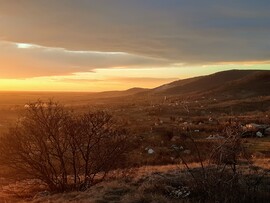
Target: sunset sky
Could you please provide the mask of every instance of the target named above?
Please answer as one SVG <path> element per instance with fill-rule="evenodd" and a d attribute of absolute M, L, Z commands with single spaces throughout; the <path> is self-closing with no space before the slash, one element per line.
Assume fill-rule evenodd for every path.
<path fill-rule="evenodd" d="M 131 0 L 0 0 L 0 91 L 91 91 L 121 90 L 133 87 L 143 87 L 150 88 L 179 79 L 208 74 L 224 70 L 235 69 L 259 69 L 270 70 L 270 0 L 264 0 Z"/>

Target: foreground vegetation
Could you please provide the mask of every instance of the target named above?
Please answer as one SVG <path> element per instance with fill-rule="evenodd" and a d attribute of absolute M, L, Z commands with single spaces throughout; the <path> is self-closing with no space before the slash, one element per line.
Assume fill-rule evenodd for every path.
<path fill-rule="evenodd" d="M 265 175 L 256 189 L 250 188 L 248 191 L 246 183 L 255 183 L 260 174 L 264 174 L 269 168 L 270 159 L 259 159 L 254 160 L 253 167 L 257 167 L 257 172 L 251 175 L 249 169 L 246 165 L 239 165 L 238 168 L 241 173 L 238 186 L 242 193 L 234 192 L 230 194 L 222 188 L 214 187 L 216 194 L 207 200 L 203 200 L 205 194 L 198 188 L 193 186 L 194 182 L 184 165 L 180 164 L 176 165 L 158 166 L 148 166 L 137 168 L 130 170 L 121 170 L 111 171 L 105 180 L 82 192 L 76 191 L 65 193 L 60 193 L 54 194 L 46 190 L 38 181 L 34 182 L 29 180 L 20 182 L 4 187 L 1 193 L 2 200 L 8 202 L 62 202 L 104 202 L 130 202 L 134 203 L 145 202 L 202 202 L 214 202 L 214 198 L 221 199 L 221 202 L 231 202 L 230 199 L 238 197 L 239 202 L 268 202 L 269 196 L 269 183 L 270 179 L 269 175 Z M 198 174 L 200 165 L 197 163 L 189 163 L 190 168 L 193 172 Z"/>
<path fill-rule="evenodd" d="M 123 155 L 127 150 L 127 132 L 114 122 L 111 115 L 105 112 L 100 111 L 94 112 L 89 112 L 78 115 L 60 105 L 60 104 L 52 101 L 46 102 L 39 101 L 37 102 L 28 104 L 25 112 L 16 125 L 17 126 L 11 128 L 7 134 L 1 137 L 0 144 L 0 159 L 2 164 L 10 169 L 8 176 L 23 178 L 30 178 L 39 179 L 45 183 L 52 192 L 63 192 L 71 190 L 84 190 L 94 184 L 95 178 L 98 173 L 104 178 L 108 172 L 118 166 L 124 166 L 125 158 Z"/>

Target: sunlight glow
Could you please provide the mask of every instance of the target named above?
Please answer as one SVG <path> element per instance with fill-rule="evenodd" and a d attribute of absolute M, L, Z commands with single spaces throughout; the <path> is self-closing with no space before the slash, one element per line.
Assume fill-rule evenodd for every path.
<path fill-rule="evenodd" d="M 75 51 L 59 48 L 45 47 L 36 44 L 9 42 L 2 42 L 0 45 L 4 48 L 0 50 L 0 91 L 72 91 L 91 92 L 113 90 L 122 90 L 134 87 L 153 88 L 176 80 L 211 74 L 216 72 L 234 69 L 251 69 L 270 70 L 270 61 L 252 61 L 220 62 L 213 64 L 197 64 L 171 63 L 160 64 L 156 62 L 150 65 L 141 58 L 124 52 Z M 117 62 L 124 59 L 126 62 L 122 64 Z M 63 71 L 68 66 L 71 71 Z M 108 55 L 121 55 L 115 58 Z M 95 59 L 97 64 L 97 68 L 91 67 L 95 65 Z M 65 52 L 71 53 L 65 56 Z M 79 69 L 80 65 L 85 68 Z M 88 55 L 84 54 L 89 54 L 90 60 L 88 60 Z M 72 64 L 75 68 L 70 68 Z M 48 55 L 43 56 L 44 52 Z M 30 58 L 28 54 L 32 54 Z M 122 59 L 123 55 L 127 55 Z"/>
<path fill-rule="evenodd" d="M 244 65 L 213 65 L 205 67 L 201 66 L 187 67 L 178 67 L 158 68 L 158 70 L 153 68 L 140 68 L 142 69 L 130 68 L 96 69 L 92 72 L 79 72 L 68 75 L 37 77 L 22 79 L 0 79 L 0 91 L 60 91 L 83 92 L 92 92 L 116 90 L 123 90 L 135 87 L 153 88 L 176 80 L 205 75 L 221 71 L 233 69 L 251 69 L 270 70 L 270 64 L 257 64 L 248 66 Z"/>
<path fill-rule="evenodd" d="M 24 43 L 16 43 L 17 47 L 17 48 L 22 49 L 26 49 L 34 47 L 35 45 Z"/>

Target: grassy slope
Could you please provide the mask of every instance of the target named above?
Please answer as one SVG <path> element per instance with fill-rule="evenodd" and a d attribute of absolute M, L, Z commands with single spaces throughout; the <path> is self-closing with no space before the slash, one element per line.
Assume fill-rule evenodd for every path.
<path fill-rule="evenodd" d="M 119 171 L 112 172 L 110 178 L 103 182 L 96 185 L 84 192 L 73 192 L 46 196 L 40 195 L 35 195 L 38 191 L 36 186 L 31 184 L 31 182 L 22 182 L 9 186 L 15 193 L 5 191 L 5 190 L 0 191 L 1 199 L 4 202 L 29 202 L 33 203 L 58 202 L 79 202 L 83 203 L 94 202 L 102 203 L 109 202 L 124 202 L 122 203 L 131 202 L 140 202 L 144 199 L 149 201 L 144 202 L 150 202 L 149 200 L 156 202 L 179 202 L 179 199 L 170 198 L 165 194 L 163 192 L 171 188 L 175 184 L 182 184 L 183 182 L 189 182 L 190 176 L 184 171 L 185 169 L 184 165 L 178 165 L 156 166 L 149 166 L 133 169 L 133 172 L 124 176 L 125 172 Z M 258 167 L 258 171 L 262 172 L 269 169 L 270 159 L 256 159 L 254 161 L 254 166 Z M 199 167 L 199 163 L 192 163 L 188 166 L 193 170 Z M 243 165 L 241 170 L 248 173 L 248 169 Z M 25 195 L 25 198 L 16 197 L 17 194 Z M 264 179 L 268 178 L 269 181 L 269 175 Z M 35 196 L 34 198 L 30 196 Z"/>

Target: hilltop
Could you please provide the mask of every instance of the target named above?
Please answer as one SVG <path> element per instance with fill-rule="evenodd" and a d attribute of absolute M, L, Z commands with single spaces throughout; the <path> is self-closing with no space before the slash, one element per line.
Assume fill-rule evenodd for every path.
<path fill-rule="evenodd" d="M 133 88 L 123 91 L 109 91 L 96 93 L 92 93 L 91 96 L 98 98 L 107 98 L 120 97 L 133 96 L 137 97 L 152 96 L 186 96 L 197 95 L 212 96 L 226 98 L 246 98 L 256 96 L 266 96 L 270 95 L 270 70 L 229 70 L 208 75 L 179 80 L 150 89 L 140 88 Z"/>
<path fill-rule="evenodd" d="M 229 70 L 205 76 L 181 80 L 180 80 L 155 88 L 148 93 L 159 95 L 167 95 L 196 94 L 215 94 L 216 96 L 229 95 L 236 95 L 245 97 L 251 96 L 266 95 L 270 94 L 269 87 L 270 89 L 270 71 L 246 70 Z M 242 93 L 241 95 L 238 93 Z"/>

